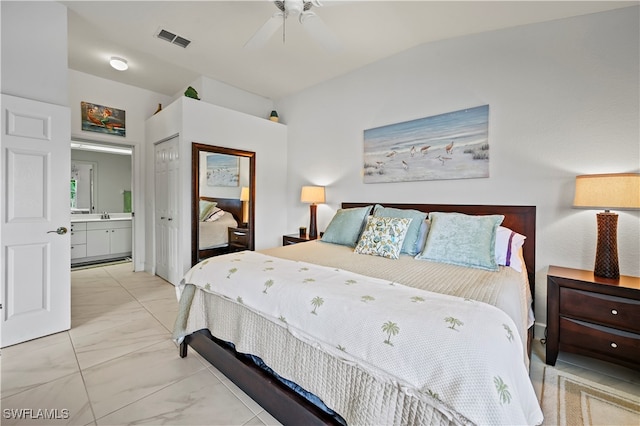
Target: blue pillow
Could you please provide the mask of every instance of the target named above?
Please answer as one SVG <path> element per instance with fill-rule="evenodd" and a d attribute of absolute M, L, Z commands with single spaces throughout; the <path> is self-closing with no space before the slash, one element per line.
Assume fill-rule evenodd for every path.
<path fill-rule="evenodd" d="M 321 239 L 322 241 L 326 242 L 354 247 L 359 238 L 366 220 L 373 206 L 366 206 L 366 207 L 343 209 L 339 209 L 332 219 L 325 231 Z"/>
<path fill-rule="evenodd" d="M 424 249 L 416 258 L 445 263 L 482 269 L 490 271 L 498 271 L 495 255 L 496 230 L 504 219 L 503 215 L 472 216 L 459 213 L 450 213 L 434 212 L 429 215 L 431 224 Z"/>
<path fill-rule="evenodd" d="M 402 246 L 401 253 L 405 253 L 414 256 L 419 253 L 420 249 L 416 250 L 416 246 L 418 241 L 421 226 L 427 217 L 427 213 L 409 209 L 403 209 L 383 207 L 382 205 L 376 205 L 374 209 L 373 215 L 379 217 L 386 217 L 407 218 L 412 219 L 408 229 Z"/>

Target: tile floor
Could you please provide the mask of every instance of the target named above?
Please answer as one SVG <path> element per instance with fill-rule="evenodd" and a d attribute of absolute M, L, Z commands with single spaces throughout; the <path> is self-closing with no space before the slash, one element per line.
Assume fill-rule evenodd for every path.
<path fill-rule="evenodd" d="M 158 277 L 143 272 L 133 273 L 129 263 L 72 272 L 72 326 L 71 330 L 6 348 L 2 351 L 1 366 L 2 424 L 42 424 L 107 425 L 140 424 L 273 425 L 279 423 L 191 349 L 187 358 L 179 359 L 177 347 L 170 338 L 177 307 L 174 287 Z M 640 373 L 627 369 L 577 356 L 561 354 L 555 367 L 640 396 Z M 59 409 L 59 417 L 65 417 L 63 410 L 68 410 L 69 418 L 44 422 L 40 420 L 24 421 L 7 418 L 4 410 L 9 408 Z M 544 347 L 536 340 L 532 357 L 531 376 L 536 392 L 540 395 L 544 366 Z"/>

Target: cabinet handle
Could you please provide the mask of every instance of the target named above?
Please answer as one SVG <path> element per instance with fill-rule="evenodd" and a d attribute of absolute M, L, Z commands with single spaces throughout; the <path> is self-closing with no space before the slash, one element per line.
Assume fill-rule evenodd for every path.
<path fill-rule="evenodd" d="M 617 348 L 619 346 L 614 342 L 613 342 L 609 345 L 613 348 Z"/>
<path fill-rule="evenodd" d="M 167 217 L 162 217 L 159 219 L 163 220 Z"/>
<path fill-rule="evenodd" d="M 172 218 L 169 218 L 166 220 L 171 221 L 172 221 Z"/>
<path fill-rule="evenodd" d="M 611 314 L 616 315 L 618 314 L 618 311 L 616 309 L 612 309 L 611 312 Z"/>
<path fill-rule="evenodd" d="M 108 230 L 104 231 L 107 233 L 110 231 Z"/>

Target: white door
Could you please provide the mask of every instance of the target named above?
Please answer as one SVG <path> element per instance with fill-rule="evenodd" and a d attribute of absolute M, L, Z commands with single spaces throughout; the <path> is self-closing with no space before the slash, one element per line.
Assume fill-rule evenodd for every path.
<path fill-rule="evenodd" d="M 1 245 L 0 275 L 1 279 L 1 331 L 0 346 L 4 347 L 65 330 L 70 329 L 70 236 L 67 231 L 70 227 L 70 113 L 69 108 L 6 95 L 2 95 L 1 195 L 3 205 L 0 209 Z"/>
<path fill-rule="evenodd" d="M 178 256 L 179 251 L 178 246 L 179 242 L 178 237 L 179 226 L 178 213 L 178 174 L 179 168 L 178 137 L 177 137 L 155 145 L 155 218 L 156 240 L 156 274 L 162 277 L 173 284 L 177 284 L 179 279 Z"/>

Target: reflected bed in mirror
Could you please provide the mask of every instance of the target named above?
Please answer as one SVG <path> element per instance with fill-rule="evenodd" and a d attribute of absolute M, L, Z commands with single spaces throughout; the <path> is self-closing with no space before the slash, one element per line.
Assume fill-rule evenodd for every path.
<path fill-rule="evenodd" d="M 196 143 L 192 143 L 192 265 L 206 258 L 239 250 L 254 250 L 254 208 L 255 186 L 255 153 L 247 151 Z"/>

